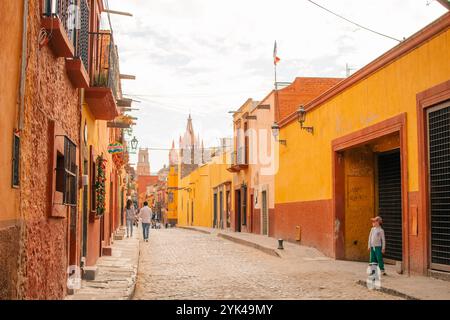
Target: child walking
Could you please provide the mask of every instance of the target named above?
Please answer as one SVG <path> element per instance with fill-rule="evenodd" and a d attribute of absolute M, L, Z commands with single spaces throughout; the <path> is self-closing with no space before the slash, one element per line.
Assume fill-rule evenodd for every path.
<path fill-rule="evenodd" d="M 383 255 L 385 252 L 385 235 L 384 231 L 381 227 L 382 223 L 382 218 L 379 216 L 371 219 L 372 223 L 372 227 L 369 236 L 368 245 L 368 249 L 370 252 L 370 263 L 377 263 L 379 267 L 382 274 L 386 276 L 383 259 Z"/>

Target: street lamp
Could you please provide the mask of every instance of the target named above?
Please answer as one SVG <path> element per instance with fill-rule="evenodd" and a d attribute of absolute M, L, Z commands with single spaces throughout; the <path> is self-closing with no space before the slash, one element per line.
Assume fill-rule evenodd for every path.
<path fill-rule="evenodd" d="M 279 142 L 281 144 L 286 145 L 286 140 L 282 140 L 278 139 L 280 128 L 277 122 L 274 122 L 271 128 L 272 129 L 272 133 L 275 139 L 275 141 Z"/>
<path fill-rule="evenodd" d="M 297 113 L 298 122 L 300 123 L 300 125 L 301 129 L 305 130 L 310 133 L 313 134 L 314 132 L 314 128 L 311 126 L 304 126 L 304 123 L 306 119 L 306 111 L 303 105 L 302 105 L 298 108 Z"/>
<path fill-rule="evenodd" d="M 136 152 L 135 151 L 137 150 L 138 140 L 137 141 L 136 137 L 133 137 L 132 141 L 131 139 L 131 143 L 132 151 Z"/>

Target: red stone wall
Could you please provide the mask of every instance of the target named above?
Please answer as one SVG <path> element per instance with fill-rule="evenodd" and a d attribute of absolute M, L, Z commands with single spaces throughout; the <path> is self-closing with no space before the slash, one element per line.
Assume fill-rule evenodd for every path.
<path fill-rule="evenodd" d="M 295 242 L 296 234 L 296 226 L 301 226 L 301 239 L 300 244 L 316 248 L 328 256 L 333 256 L 333 228 L 332 205 L 331 200 L 317 200 L 319 201 L 296 202 L 290 203 L 276 204 L 275 211 L 269 209 L 269 235 L 277 238 L 281 238 L 287 241 Z"/>
<path fill-rule="evenodd" d="M 15 285 L 17 281 L 17 262 L 19 251 L 19 242 L 20 226 L 16 225 L 5 227 L 0 225 L 0 255 L 1 259 L 0 266 L 0 300 L 13 299 L 17 298 L 17 291 Z"/>
<path fill-rule="evenodd" d="M 21 297 L 28 299 L 60 299 L 64 297 L 66 285 L 66 273 L 68 250 L 67 218 L 59 219 L 49 218 L 49 210 L 50 196 L 47 192 L 47 187 L 51 182 L 49 178 L 49 157 L 52 153 L 53 149 L 49 135 L 49 120 L 55 120 L 72 140 L 79 146 L 80 110 L 77 90 L 73 88 L 66 74 L 64 58 L 56 58 L 48 46 L 39 49 L 38 42 L 38 35 L 40 28 L 40 14 L 39 1 L 30 1 L 28 24 L 28 48 L 24 129 L 21 135 L 22 139 L 21 162 L 21 216 L 25 219 L 26 227 L 22 255 L 21 273 L 20 277 Z"/>
<path fill-rule="evenodd" d="M 261 209 L 253 209 L 252 226 L 252 233 L 259 234 L 261 233 Z"/>
<path fill-rule="evenodd" d="M 138 193 L 139 195 L 144 194 L 144 196 L 147 190 L 147 186 L 155 184 L 158 182 L 158 176 L 156 175 L 151 175 L 147 176 L 140 175 L 137 179 L 138 189 Z M 139 206 L 142 207 L 143 203 L 139 203 Z"/>
<path fill-rule="evenodd" d="M 426 274 L 427 270 L 428 260 L 425 253 L 424 246 L 425 241 L 424 236 L 424 231 L 427 226 L 423 224 L 423 220 L 419 213 L 423 214 L 424 213 L 419 211 L 418 198 L 418 192 L 409 192 L 408 196 L 409 204 L 409 212 L 410 220 L 408 225 L 410 229 L 409 232 L 409 246 L 410 270 L 411 274 L 417 274 L 421 275 Z M 413 232 L 414 219 L 417 224 L 417 232 Z"/>

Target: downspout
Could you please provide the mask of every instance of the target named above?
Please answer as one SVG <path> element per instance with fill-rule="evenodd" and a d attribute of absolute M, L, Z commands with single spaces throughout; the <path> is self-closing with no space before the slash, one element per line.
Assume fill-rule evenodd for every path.
<path fill-rule="evenodd" d="M 24 124 L 24 110 L 25 88 L 26 75 L 27 59 L 27 26 L 28 10 L 29 0 L 23 0 L 23 7 L 24 5 L 23 14 L 23 19 L 22 42 L 21 66 L 20 84 L 19 89 L 19 113 L 18 128 L 19 132 L 23 130 Z"/>
<path fill-rule="evenodd" d="M 24 126 L 24 104 L 25 92 L 26 70 L 28 56 L 27 55 L 28 48 L 27 47 L 27 25 L 29 0 L 23 0 L 23 18 L 22 41 L 21 68 L 18 101 L 19 106 L 18 123 L 18 127 L 15 131 L 20 134 Z M 24 264 L 26 265 L 26 228 L 25 219 L 22 208 L 22 191 L 20 188 L 19 193 L 19 212 L 21 216 L 19 224 L 19 242 L 18 265 L 18 270 L 16 288 L 16 299 L 24 299 L 26 296 L 25 289 L 26 291 L 26 268 Z M 19 163 L 22 162 L 20 158 Z"/>

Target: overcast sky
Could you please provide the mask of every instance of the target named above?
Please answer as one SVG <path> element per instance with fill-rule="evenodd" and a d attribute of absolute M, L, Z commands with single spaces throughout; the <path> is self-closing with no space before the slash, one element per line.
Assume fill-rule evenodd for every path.
<path fill-rule="evenodd" d="M 347 63 L 354 68 L 360 68 L 397 44 L 397 42 L 366 31 L 340 19 L 304 0 L 126 0 L 106 0 L 112 10 L 131 12 L 133 17 L 111 15 L 115 39 L 119 49 L 121 73 L 137 75 L 136 81 L 122 80 L 123 92 L 142 102 L 133 105 L 141 110 L 131 113 L 139 118 L 134 129 L 140 147 L 159 148 L 170 148 L 173 138 L 178 144 L 178 138 L 185 130 L 188 113 L 192 114 L 194 129 L 204 139 L 207 146 L 219 145 L 219 137 L 232 136 L 232 120 L 228 111 L 238 109 L 248 97 L 260 101 L 273 87 L 273 43 L 277 39 L 279 56 L 278 81 L 291 81 L 297 76 L 345 77 Z M 315 0 L 320 4 L 364 26 L 398 39 L 409 36 L 440 16 L 446 11 L 437 1 L 423 0 Z M 155 172 L 168 162 L 168 151 L 150 151 L 151 171 Z M 136 156 L 130 160 L 136 163 Z"/>

